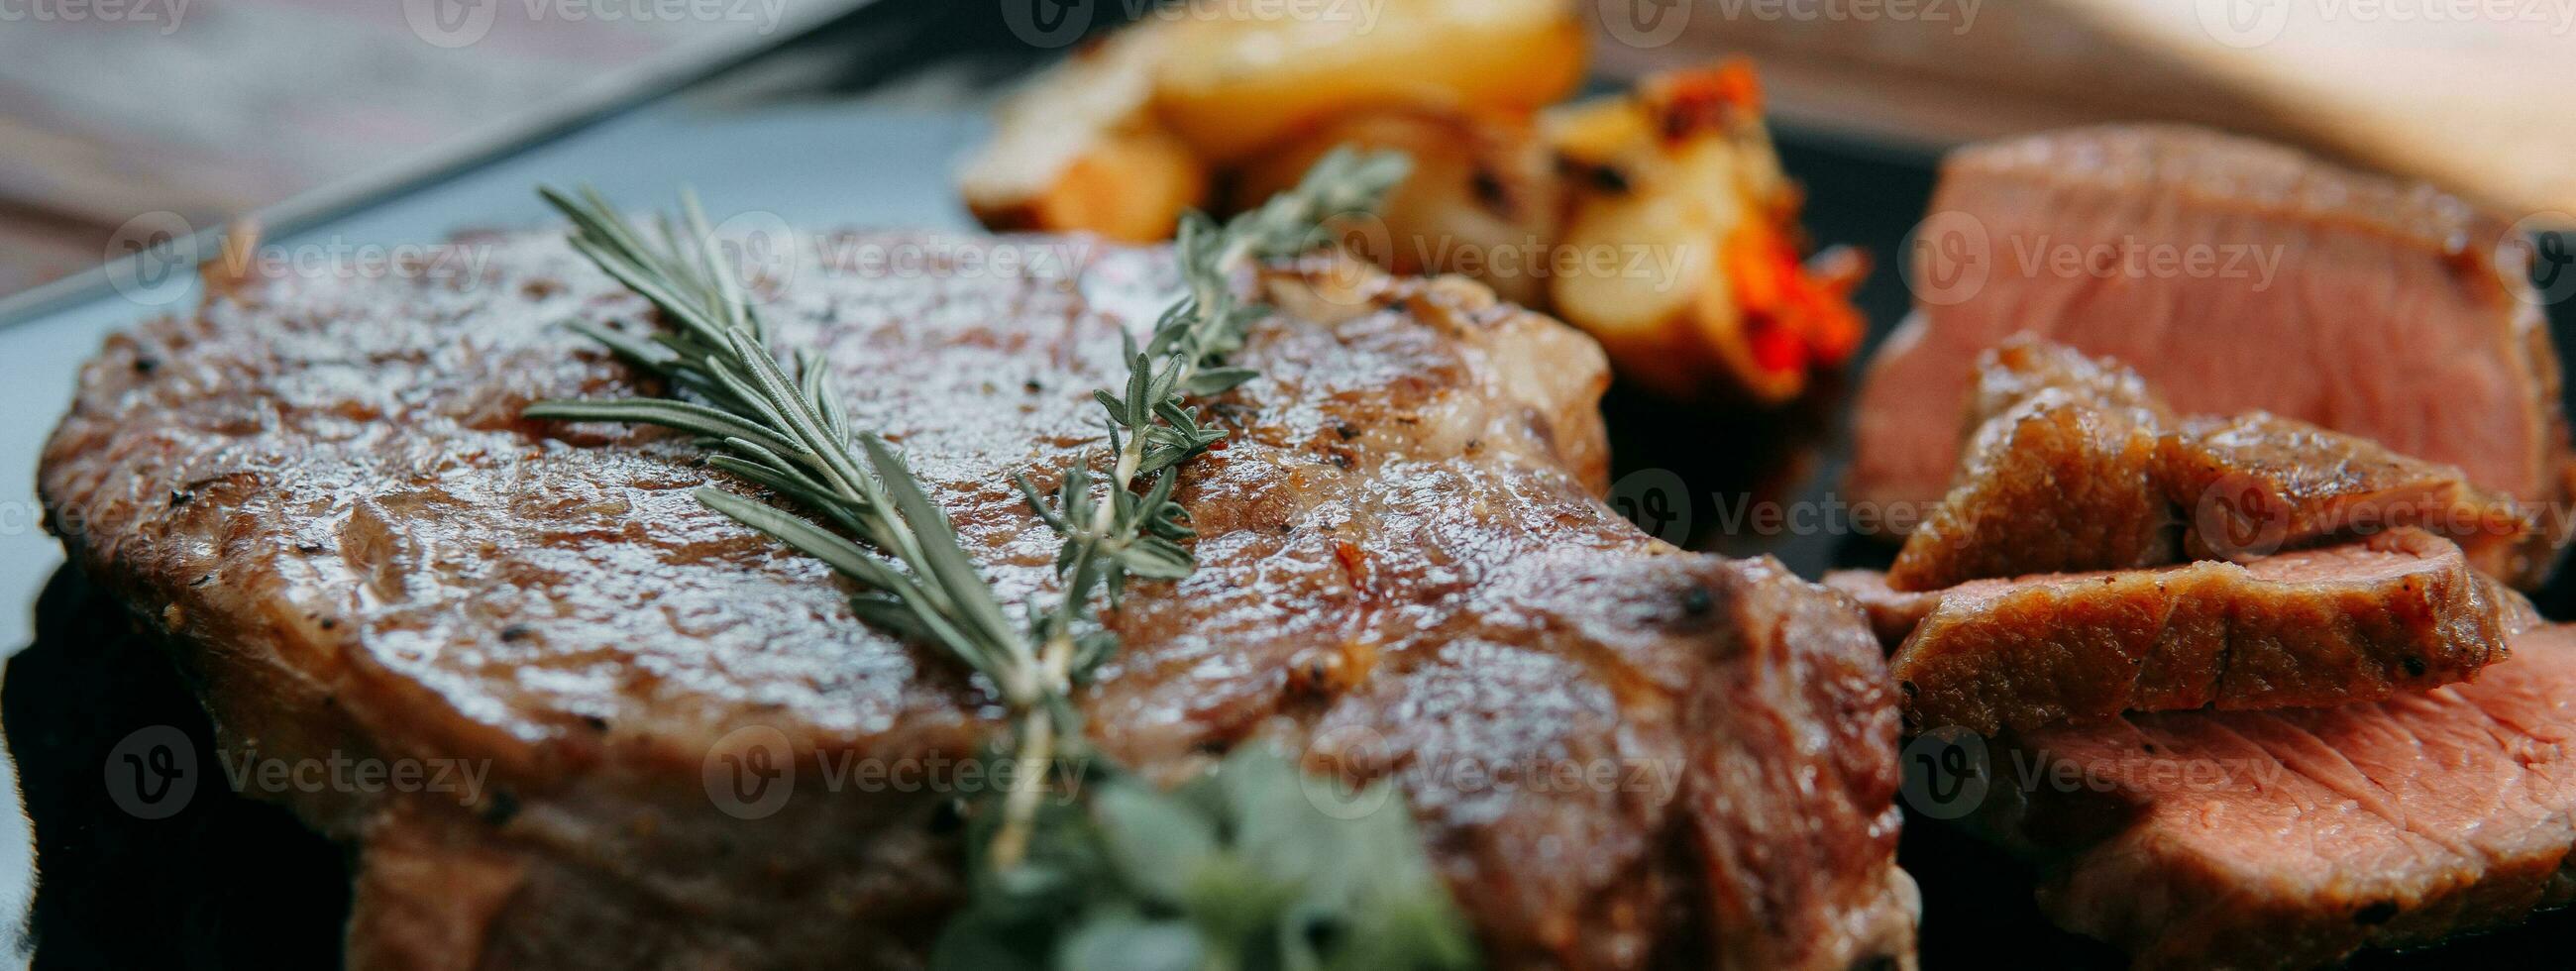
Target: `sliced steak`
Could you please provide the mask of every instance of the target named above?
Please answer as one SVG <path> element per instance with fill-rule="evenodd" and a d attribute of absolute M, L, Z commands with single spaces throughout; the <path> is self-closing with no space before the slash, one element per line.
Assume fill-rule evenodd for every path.
<path fill-rule="evenodd" d="M 1985 423 L 2042 393 L 2057 392 L 2106 409 L 2127 409 L 2142 413 L 2140 420 L 2160 426 L 2171 423 L 2171 409 L 2137 371 L 2110 359 L 2095 357 L 2027 331 L 2017 331 L 1975 357 L 1973 389 L 1961 431 L 1969 442 Z"/>
<path fill-rule="evenodd" d="M 700 506 L 689 490 L 714 478 L 685 437 L 651 429 L 522 421 L 531 399 L 653 391 L 560 320 L 639 330 L 646 308 L 552 238 L 467 238 L 490 252 L 484 277 L 249 280 L 106 345 L 45 452 L 40 491 L 71 556 L 176 645 L 230 749 L 279 758 L 457 759 L 490 770 L 475 792 L 263 791 L 357 850 L 348 962 L 358 968 L 914 966 L 960 892 L 958 829 L 940 820 L 972 781 L 938 769 L 968 763 L 1000 732 L 990 695 L 947 658 L 860 623 L 825 567 Z M 1897 711 L 1879 648 L 1848 602 L 1766 563 L 1682 553 L 1637 531 L 1603 504 L 1602 355 L 1576 332 L 1457 281 L 1395 281 L 1303 267 L 1262 281 L 1272 306 L 1237 359 L 1263 373 L 1209 408 L 1234 434 L 1183 476 L 1200 569 L 1179 584 L 1139 583 L 1111 619 L 1125 643 L 1080 702 L 1097 746 L 1153 777 L 1177 777 L 1245 739 L 1264 738 L 1403 785 L 1437 865 L 1500 967 L 1846 967 L 1911 962 L 1913 888 L 1894 864 Z M 1047 487 L 1102 434 L 1089 391 L 1122 374 L 1119 329 L 1146 327 L 1177 284 L 1167 253 L 1065 239 L 827 237 L 760 282 L 772 339 L 830 362 L 855 422 L 897 441 L 1009 603 L 1053 587 L 1052 544 L 1009 482 L 1020 471 Z M 739 788 L 756 749 L 787 789 Z"/>
<path fill-rule="evenodd" d="M 2239 560 L 2326 537 L 2362 534 L 2415 525 L 2456 541 L 2475 564 L 2498 577 L 2531 579 L 2523 554 L 2540 523 L 2511 498 L 2473 485 L 2457 467 L 2437 465 L 2399 454 L 2372 441 L 2259 411 L 2234 417 L 2185 419 L 2169 437 L 2160 471 L 2166 493 L 2192 522 L 2183 534 L 2185 555 Z"/>
<path fill-rule="evenodd" d="M 1899 590 L 1933 590 L 1976 579 L 2148 566 L 2194 559 L 2248 560 L 2287 548 L 2403 527 L 2422 527 L 2459 542 L 2475 566 L 2499 575 L 2516 576 L 2538 523 L 2510 498 L 2470 484 L 2459 469 L 2402 456 L 2374 442 L 2261 412 L 2226 418 L 2176 417 L 2131 370 L 2021 333 L 1980 357 L 1971 437 L 1955 484 L 1907 540 L 1888 572 L 1888 583 Z"/>
<path fill-rule="evenodd" d="M 2474 682 L 2341 708 L 2137 715 L 2103 726 L 2062 726 L 2024 733 L 1989 763 L 1997 771 L 1977 823 L 2043 862 L 2040 906 L 2058 924 L 2127 949 L 2138 968 L 2300 968 L 2331 964 L 2362 948 L 2403 946 L 2516 922 L 2535 909 L 2576 897 L 2568 866 L 2576 824 L 2576 628 L 2549 625 L 2516 636 L 2511 660 L 2492 666 Z"/>
<path fill-rule="evenodd" d="M 1909 728 L 1919 730 L 1957 725 L 1985 734 L 2070 720 L 2096 721 L 2128 711 L 2310 707 L 2369 701 L 2467 679 L 2507 654 L 2501 609 L 2451 543 L 2410 528 L 2324 549 L 2280 554 L 2241 565 L 2213 560 L 2157 569 L 1975 581 L 1941 592 L 1893 655 L 1890 667 L 1903 688 Z"/>
<path fill-rule="evenodd" d="M 2558 397 L 2559 367 L 2522 267 L 2493 265 L 2509 222 L 2429 187 L 2345 171 L 2282 148 L 2196 129 L 2105 125 L 1962 148 L 1947 158 L 1926 229 L 1944 237 L 1916 250 L 1918 313 L 1876 353 L 1858 404 L 1850 499 L 1924 510 L 1944 493 L 1958 459 L 1957 415 L 1968 402 L 1976 355 L 2023 329 L 2134 365 L 2180 411 L 2232 415 L 2258 409 L 2378 441 L 2400 453 L 2464 469 L 2471 481 L 2543 510 L 2569 495 L 2568 439 Z M 2558 516 L 2512 577 L 2528 583 L 2546 569 L 2567 529 Z M 2205 254 L 2201 268 L 2147 261 L 2156 252 L 2185 255 Z"/>
<path fill-rule="evenodd" d="M 2038 392 L 1989 421 L 1977 431 L 1954 488 L 1908 538 L 1887 573 L 1888 584 L 1902 590 L 1935 590 L 1975 579 L 2160 565 L 2179 560 L 2178 517 L 2159 476 L 2166 436 L 2154 417 L 2139 409 L 2102 407 L 2056 387 Z"/>

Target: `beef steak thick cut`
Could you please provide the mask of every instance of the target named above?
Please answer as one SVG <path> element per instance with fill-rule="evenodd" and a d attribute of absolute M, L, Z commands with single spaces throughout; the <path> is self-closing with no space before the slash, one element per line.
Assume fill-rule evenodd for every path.
<path fill-rule="evenodd" d="M 1872 606 L 1882 630 L 1909 629 L 1891 658 L 1911 729 L 1963 726 L 1983 734 L 2068 721 L 2098 722 L 2128 711 L 2317 707 L 2380 699 L 2464 680 L 2506 656 L 2507 592 L 2471 570 L 2456 545 L 2418 530 L 2402 529 L 2337 546 L 2279 554 L 2243 564 L 2209 560 L 2164 568 L 1975 581 L 1933 593 L 1895 593 L 1865 573 L 1837 573 L 1828 581 Z"/>
<path fill-rule="evenodd" d="M 2532 628 L 2514 637 L 2512 658 L 2489 668 L 2474 682 L 2342 708 L 2136 715 L 2105 726 L 2060 726 L 2020 734 L 1991 758 L 1995 780 L 1974 820 L 2042 862 L 2041 907 L 2057 924 L 2120 945 L 2140 968 L 2296 968 L 2329 965 L 2364 947 L 2398 947 L 2519 921 L 2534 909 L 2576 900 L 2576 874 L 2568 867 L 2576 822 L 2576 626 Z"/>
<path fill-rule="evenodd" d="M 2134 366 L 2182 412 L 2230 415 L 2257 409 L 2372 439 L 2402 454 L 2464 469 L 2471 481 L 2541 510 L 2569 496 L 2568 438 L 2559 401 L 2560 368 L 2522 265 L 2511 264 L 2511 222 L 2430 187 L 2347 171 L 2280 147 L 2195 129 L 2149 125 L 2075 129 L 1966 147 L 1947 157 L 1924 230 L 1933 237 L 1914 252 L 1918 313 L 1875 354 L 1857 407 L 1851 499 L 1922 511 L 1944 494 L 1961 449 L 1957 429 L 1978 354 L 2024 329 Z M 2561 516 L 2539 535 L 2514 579 L 2535 580 L 2568 532 Z"/>
<path fill-rule="evenodd" d="M 715 479 L 684 437 L 651 429 L 523 421 L 530 400 L 654 392 L 560 321 L 648 327 L 648 309 L 550 237 L 463 237 L 452 245 L 487 249 L 484 275 L 226 280 L 198 312 L 111 339 L 44 454 L 40 491 L 73 559 L 172 641 L 234 756 L 466 762 L 489 770 L 473 791 L 261 790 L 357 851 L 348 961 L 356 968 L 912 966 L 959 894 L 960 835 L 941 820 L 973 780 L 940 769 L 968 763 L 1001 731 L 991 695 L 947 658 L 860 624 L 825 567 L 699 506 L 689 490 Z M 1233 435 L 1183 476 L 1200 569 L 1178 584 L 1139 584 L 1110 619 L 1125 645 L 1079 702 L 1099 748 L 1154 777 L 1179 777 L 1242 741 L 1259 738 L 1400 781 L 1439 869 L 1501 967 L 1847 967 L 1912 961 L 1913 886 L 1894 865 L 1897 712 L 1878 647 L 1850 603 L 1765 561 L 1731 561 L 1665 547 L 1603 506 L 1602 355 L 1580 334 L 1459 281 L 1393 280 L 1310 264 L 1246 281 L 1279 305 L 1236 359 L 1263 375 L 1207 407 Z M 1045 487 L 1103 437 L 1091 391 L 1121 375 L 1119 329 L 1147 327 L 1176 284 L 1167 253 L 1054 239 L 828 236 L 756 281 L 777 343 L 829 362 L 856 425 L 883 431 L 928 484 L 1007 603 L 1051 587 L 1054 540 L 1024 508 L 1008 476 L 1025 471 Z M 740 787 L 752 753 L 788 798 Z"/>
<path fill-rule="evenodd" d="M 1972 580 L 2043 573 L 2150 566 L 2192 559 L 2246 560 L 2335 538 L 2417 526 L 2453 539 L 2477 567 L 2501 576 L 2528 579 L 2526 555 L 2541 523 L 2511 498 L 2470 484 L 2462 470 L 2401 455 L 2375 442 L 2259 411 L 2230 417 L 2178 416 L 2132 370 L 2023 333 L 1982 354 L 1967 446 L 1951 490 L 1905 541 L 1886 578 L 1897 589 L 1932 590 Z"/>

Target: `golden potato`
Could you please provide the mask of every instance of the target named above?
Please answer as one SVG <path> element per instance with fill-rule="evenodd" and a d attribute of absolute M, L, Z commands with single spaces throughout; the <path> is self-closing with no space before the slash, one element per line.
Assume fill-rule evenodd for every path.
<path fill-rule="evenodd" d="M 1321 4 L 1308 19 L 1280 16 L 1280 5 L 1259 0 L 1205 0 L 1149 20 L 1140 27 L 1165 36 L 1169 52 L 1154 69 L 1154 101 L 1159 118 L 1207 157 L 1221 163 L 1237 162 L 1336 115 L 1363 107 L 1408 106 L 1524 114 L 1566 96 L 1580 83 L 1586 68 L 1586 36 L 1571 0 L 1393 0 Z"/>
<path fill-rule="evenodd" d="M 1525 117 L 1479 115 L 1433 108 L 1383 108 L 1342 115 L 1313 127 L 1262 153 L 1234 173 L 1226 205 L 1245 209 L 1294 184 L 1314 161 L 1337 145 L 1402 150 L 1412 161 L 1412 172 L 1380 209 L 1385 252 L 1362 254 L 1397 272 L 1411 274 L 1453 272 L 1475 277 L 1507 299 L 1531 305 L 1544 296 L 1544 261 L 1555 236 L 1560 203 L 1547 152 Z"/>
<path fill-rule="evenodd" d="M 1078 54 L 1026 83 L 996 110 L 994 136 L 960 172 L 958 185 L 969 208 L 987 227 L 1006 230 L 1089 231 L 1120 241 L 1147 242 L 1169 238 L 1182 211 L 1205 203 L 1210 181 L 1208 167 L 1179 139 L 1160 127 L 1148 110 L 1151 69 L 1162 50 L 1152 31 L 1127 31 Z"/>
<path fill-rule="evenodd" d="M 1552 278 L 1548 293 L 1556 314 L 1600 338 L 1626 376 L 1664 393 L 1685 397 L 1727 389 L 1766 403 L 1784 401 L 1804 391 L 1811 369 L 1839 364 L 1856 349 L 1862 322 L 1846 298 L 1866 269 L 1856 256 L 1838 252 L 1810 267 L 1800 261 L 1797 192 L 1782 172 L 1758 113 L 1759 95 L 1748 67 L 1731 64 L 1649 78 L 1634 93 L 1551 110 L 1541 124 L 1566 184 L 1568 215 L 1557 255 L 1566 272 Z"/>

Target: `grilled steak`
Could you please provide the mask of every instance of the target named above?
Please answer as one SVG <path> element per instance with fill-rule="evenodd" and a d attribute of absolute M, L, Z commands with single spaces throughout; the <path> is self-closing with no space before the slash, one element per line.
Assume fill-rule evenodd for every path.
<path fill-rule="evenodd" d="M 2531 578 L 2526 561 L 2520 559 L 2540 524 L 2510 498 L 2472 485 L 2457 467 L 2435 465 L 2402 455 L 2370 441 L 2260 411 L 2234 417 L 2185 419 L 2168 439 L 2161 473 L 2165 491 L 2192 522 L 2182 534 L 2187 557 L 2235 559 L 2331 537 L 2414 525 L 2455 540 L 2477 566 L 2503 578 Z"/>
<path fill-rule="evenodd" d="M 2177 518 L 2157 473 L 2165 452 L 2165 416 L 2150 408 L 2115 405 L 2095 398 L 2083 384 L 2051 385 L 2035 388 L 1976 427 L 1954 487 L 1910 535 L 1886 574 L 1889 585 L 1902 590 L 1936 590 L 1974 579 L 2158 565 L 2177 560 Z M 1989 360 L 1985 371 L 2009 377 L 2021 372 Z"/>
<path fill-rule="evenodd" d="M 2376 443 L 2259 411 L 2230 418 L 2176 417 L 2129 370 L 2022 334 L 1980 357 L 1971 440 L 1952 491 L 1911 534 L 1887 574 L 1896 589 L 1929 591 L 1976 579 L 2156 565 L 2187 559 L 2246 559 L 2327 539 L 2413 526 L 2457 540 L 2475 565 L 2492 573 L 2514 576 L 2537 524 L 2512 499 L 2471 485 L 2460 470 L 2399 455 Z"/>
<path fill-rule="evenodd" d="M 1938 606 L 1945 591 L 1901 591 L 1888 585 L 1885 572 L 1863 568 L 1829 571 L 1823 578 L 1824 585 L 1849 597 L 1861 607 L 1872 629 L 1891 653 Z"/>
<path fill-rule="evenodd" d="M 534 398 L 652 391 L 558 320 L 644 327 L 646 307 L 550 238 L 465 238 L 494 252 L 481 279 L 251 279 L 225 289 L 194 314 L 110 340 L 45 453 L 40 489 L 73 559 L 174 641 L 229 746 L 277 758 L 463 759 L 490 766 L 480 796 L 287 790 L 278 796 L 358 853 L 348 958 L 357 968 L 910 966 L 958 897 L 960 849 L 938 767 L 973 757 L 1000 732 L 989 694 L 946 658 L 858 623 L 824 567 L 699 506 L 688 490 L 713 479 L 683 437 L 650 429 L 526 422 L 519 413 Z M 1210 405 L 1235 434 L 1183 477 L 1200 570 L 1179 584 L 1140 584 L 1111 619 L 1125 644 L 1080 703 L 1099 747 L 1151 776 L 1175 777 L 1245 739 L 1265 738 L 1404 785 L 1434 861 L 1502 967 L 1844 967 L 1911 960 L 1913 886 L 1893 864 L 1896 711 L 1878 647 L 1847 601 L 1762 562 L 1682 553 L 1644 535 L 1603 506 L 1602 355 L 1577 333 L 1458 281 L 1394 281 L 1307 265 L 1256 282 L 1279 307 L 1236 358 L 1264 375 Z M 815 351 L 838 370 L 854 422 L 899 443 L 1008 603 L 1052 587 L 1052 542 L 1008 484 L 1016 471 L 1049 488 L 1076 454 L 1103 441 L 1089 390 L 1120 374 L 1118 329 L 1148 325 L 1175 283 L 1167 255 L 1066 240 L 835 236 L 759 281 L 777 343 Z M 790 785 L 783 802 L 757 803 L 745 780 Z M 824 785 L 832 777 L 928 780 L 912 786 Z"/>
<path fill-rule="evenodd" d="M 2137 715 L 2107 726 L 2061 726 L 2020 734 L 2017 748 L 1993 755 L 1996 778 L 1976 820 L 2044 862 L 2040 906 L 2058 924 L 2126 948 L 2139 968 L 2293 968 L 2329 964 L 2364 947 L 2402 946 L 2518 921 L 2534 908 L 2576 899 L 2576 874 L 2567 867 L 2576 832 L 2576 628 L 2549 625 L 2516 636 L 2511 660 L 2490 667 L 2474 682 L 2342 708 Z"/>
<path fill-rule="evenodd" d="M 1956 417 L 1969 400 L 1972 361 L 2007 336 L 2023 329 L 2134 365 L 2178 410 L 2231 415 L 2259 409 L 2375 440 L 2400 453 L 2463 469 L 2471 481 L 2542 510 L 2568 496 L 2568 439 L 2558 401 L 2559 367 L 2521 267 L 2491 265 L 2508 223 L 2432 188 L 2344 171 L 2281 148 L 2188 128 L 2110 125 L 1963 148 L 1946 160 L 1926 231 L 1942 236 L 1915 251 L 1918 314 L 1876 353 L 1857 410 L 1852 499 L 1921 510 L 1942 495 L 1958 460 Z M 2555 554 L 2554 542 L 2536 542 L 2511 576 L 2534 582 Z M 2563 542 L 2566 524 L 2553 520 L 2543 539 Z M 2196 270 L 2157 256 L 2202 259 Z"/>
<path fill-rule="evenodd" d="M 1975 581 L 1934 594 L 1877 596 L 1862 582 L 1852 591 L 1889 613 L 1922 612 L 1890 661 L 1903 689 L 1909 727 L 1917 730 L 1957 725 L 1985 734 L 2070 720 L 2097 721 L 2127 711 L 2309 707 L 2375 700 L 2467 679 L 2506 654 L 2503 608 L 2451 542 L 2405 528 L 2345 545 L 2263 558 L 2244 565 L 2210 560 L 2160 569 Z"/>

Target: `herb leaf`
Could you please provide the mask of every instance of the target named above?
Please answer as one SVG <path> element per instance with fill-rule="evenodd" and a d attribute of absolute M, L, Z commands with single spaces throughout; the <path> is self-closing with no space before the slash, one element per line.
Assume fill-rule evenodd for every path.
<path fill-rule="evenodd" d="M 1049 879 L 1031 884 L 980 868 L 969 905 L 944 928 L 932 962 L 939 971 L 979 971 L 990 968 L 1119 968 L 1193 948 L 1200 957 L 1187 967 L 1360 971 L 1470 968 L 1477 960 L 1465 922 L 1424 858 L 1408 812 L 1383 779 L 1344 798 L 1328 792 L 1338 784 L 1305 776 L 1287 756 L 1266 743 L 1241 744 L 1215 768 L 1166 793 L 1136 779 L 1113 776 L 1094 781 L 1089 813 L 1063 806 L 1043 815 L 1029 867 L 1046 871 Z"/>

